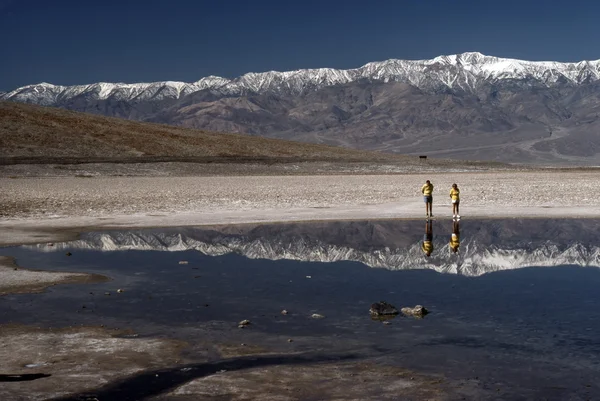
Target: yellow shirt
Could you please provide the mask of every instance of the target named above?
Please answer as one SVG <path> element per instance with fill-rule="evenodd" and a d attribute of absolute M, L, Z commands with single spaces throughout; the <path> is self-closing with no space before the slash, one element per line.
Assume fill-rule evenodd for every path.
<path fill-rule="evenodd" d="M 434 187 L 433 184 L 424 184 L 422 188 L 422 192 L 424 196 L 431 196 Z"/>
<path fill-rule="evenodd" d="M 431 241 L 424 241 L 422 244 L 422 248 L 423 252 L 428 253 L 430 253 L 434 250 L 433 245 Z"/>
<path fill-rule="evenodd" d="M 450 196 L 452 200 L 459 200 L 460 194 L 460 190 L 457 188 L 452 188 L 450 191 Z"/>

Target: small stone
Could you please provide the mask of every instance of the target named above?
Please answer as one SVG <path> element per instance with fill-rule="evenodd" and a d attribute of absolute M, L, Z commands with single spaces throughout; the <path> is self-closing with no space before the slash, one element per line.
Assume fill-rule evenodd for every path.
<path fill-rule="evenodd" d="M 389 325 L 392 323 L 388 321 L 386 321 L 381 322 L 385 325 Z"/>
<path fill-rule="evenodd" d="M 417 305 L 413 308 L 407 307 L 402 308 L 401 311 L 404 315 L 411 316 L 417 318 L 423 318 L 426 314 L 430 313 L 429 312 L 426 308 L 421 305 Z"/>
<path fill-rule="evenodd" d="M 315 313 L 311 315 L 311 317 L 317 319 L 323 318 L 326 317 L 320 314 Z"/>
<path fill-rule="evenodd" d="M 309 275 L 306 276 L 307 279 L 311 279 L 313 277 Z"/>
<path fill-rule="evenodd" d="M 104 295 L 109 296 L 112 294 L 109 292 L 105 292 Z"/>
<path fill-rule="evenodd" d="M 400 314 L 396 307 L 384 301 L 381 301 L 376 303 L 372 304 L 369 311 L 372 316 L 384 316 L 395 315 Z"/>
<path fill-rule="evenodd" d="M 180 263 L 178 264 L 183 265 L 187 265 L 188 263 L 188 261 L 183 260 L 178 262 Z"/>
<path fill-rule="evenodd" d="M 281 311 L 282 316 L 283 315 L 287 315 L 288 313 L 288 311 L 284 309 L 284 310 Z"/>
<path fill-rule="evenodd" d="M 290 343 L 294 341 L 291 339 L 286 340 Z"/>
<path fill-rule="evenodd" d="M 244 320 L 243 320 L 239 322 L 239 326 L 246 326 L 251 324 L 251 321 L 246 319 Z"/>
<path fill-rule="evenodd" d="M 71 252 L 67 252 L 66 255 L 66 256 L 70 256 L 73 254 Z"/>
<path fill-rule="evenodd" d="M 117 293 L 121 293 L 125 291 L 122 289 L 117 289 Z"/>

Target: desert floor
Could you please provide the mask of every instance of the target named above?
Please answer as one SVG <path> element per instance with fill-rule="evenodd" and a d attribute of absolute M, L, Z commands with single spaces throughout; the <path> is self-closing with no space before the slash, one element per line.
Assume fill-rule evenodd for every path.
<path fill-rule="evenodd" d="M 427 178 L 434 183 L 434 214 L 437 219 L 451 219 L 451 208 L 448 192 L 455 181 L 461 189 L 461 214 L 463 219 L 488 218 L 599 217 L 600 211 L 600 170 L 538 170 L 534 171 L 516 171 L 342 175 L 180 176 L 65 176 L 31 177 L 2 175 L 0 181 L 0 246 L 60 241 L 76 238 L 79 232 L 117 228 L 183 226 L 307 220 L 374 219 L 412 219 L 425 217 L 420 188 Z M 4 395 L 24 397 L 66 394 L 49 390 L 70 385 L 74 391 L 85 391 L 119 377 L 159 368 L 166 362 L 177 365 L 188 362 L 178 355 L 182 346 L 167 339 L 133 339 L 115 336 L 110 330 L 102 328 L 66 328 L 62 330 L 49 330 L 18 326 L 0 329 L 0 336 L 5 340 L 0 348 L 11 374 L 19 375 L 31 372 L 38 362 L 53 359 L 52 366 L 43 368 L 51 372 L 53 379 L 34 381 L 27 387 L 18 383 L 6 383 Z M 38 291 L 53 284 L 98 281 L 106 278 L 70 274 L 35 272 L 36 266 L 18 266 L 5 257 L 0 262 L 0 279 L 6 284 L 0 294 Z M 445 390 L 430 377 L 421 377 L 412 372 L 391 372 L 405 393 L 420 399 L 444 399 Z M 340 388 L 353 381 L 354 376 L 365 371 L 378 374 L 381 367 L 354 367 L 336 363 Z M 75 373 L 82 369 L 75 361 L 83 359 L 91 361 L 84 370 L 86 375 L 95 375 L 96 381 L 61 379 L 61 377 L 80 377 Z M 230 368 L 226 361 L 221 365 L 208 363 L 212 358 L 206 356 L 207 365 L 194 365 L 194 369 L 206 369 L 212 373 Z M 281 380 L 281 371 L 275 377 L 270 369 L 265 371 L 258 382 L 255 376 L 251 381 L 263 384 Z M 322 375 L 320 366 L 310 364 L 305 368 L 307 376 Z M 180 389 L 182 399 L 199 391 L 190 385 Z M 110 368 L 112 355 L 119 355 L 122 360 L 117 369 Z M 469 383 L 461 383 L 460 395 L 469 397 Z M 206 380 L 217 382 L 232 377 L 215 375 Z M 33 343 L 40 349 L 29 347 L 27 353 L 23 345 Z M 235 387 L 243 382 L 233 381 L 230 385 Z M 364 395 L 373 389 L 367 386 Z M 244 362 L 236 358 L 235 365 Z M 155 371 L 156 377 L 165 372 Z M 230 356 L 244 356 L 236 352 Z"/>
<path fill-rule="evenodd" d="M 557 217 L 600 217 L 600 170 L 539 170 L 535 171 L 516 171 L 449 173 L 361 175 L 332 175 L 161 177 L 72 177 L 0 178 L 0 245 L 55 241 L 71 238 L 81 231 L 123 227 L 150 227 L 332 219 L 409 219 L 426 217 L 420 191 L 421 186 L 427 178 L 435 185 L 433 212 L 437 219 L 451 218 L 451 207 L 448 193 L 452 183 L 456 182 L 461 190 L 461 213 L 462 218 Z"/>

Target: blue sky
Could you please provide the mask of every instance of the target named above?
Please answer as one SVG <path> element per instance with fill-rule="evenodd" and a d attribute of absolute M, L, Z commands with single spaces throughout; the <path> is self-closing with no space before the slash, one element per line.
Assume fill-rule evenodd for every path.
<path fill-rule="evenodd" d="M 323 67 L 355 68 L 368 62 L 392 58 L 419 59 L 477 50 L 488 55 L 536 60 L 574 61 L 600 59 L 600 35 L 597 18 L 600 13 L 600 2 L 589 0 L 552 1 L 420 0 L 322 1 L 270 0 L 239 1 L 229 0 L 198 1 L 168 0 L 0 0 L 0 90 L 10 90 L 23 85 L 41 82 L 67 85 L 97 82 L 145 82 L 163 80 L 195 81 L 207 75 L 218 75 L 230 78 L 249 72 Z"/>

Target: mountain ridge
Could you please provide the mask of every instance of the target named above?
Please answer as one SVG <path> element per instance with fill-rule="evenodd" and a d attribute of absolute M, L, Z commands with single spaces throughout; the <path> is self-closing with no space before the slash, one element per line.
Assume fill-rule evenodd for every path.
<path fill-rule="evenodd" d="M 72 97 L 88 92 L 95 92 L 99 99 L 106 99 L 112 96 L 133 100 L 140 96 L 145 99 L 166 90 L 163 96 L 178 99 L 183 95 L 203 90 L 214 90 L 226 95 L 239 95 L 251 92 L 258 93 L 272 92 L 276 93 L 288 91 L 295 94 L 328 86 L 347 83 L 363 79 L 404 82 L 420 88 L 430 89 L 440 84 L 452 89 L 460 88 L 474 91 L 476 79 L 482 79 L 487 81 L 532 77 L 546 84 L 553 84 L 562 77 L 574 84 L 580 84 L 587 80 L 595 81 L 600 79 L 600 60 L 585 60 L 577 62 L 530 61 L 489 56 L 476 52 L 467 52 L 459 54 L 438 56 L 432 59 L 415 60 L 390 59 L 382 61 L 370 62 L 360 67 L 351 69 L 342 69 L 324 68 L 283 71 L 250 72 L 232 79 L 212 75 L 202 78 L 195 82 L 163 81 L 144 83 L 116 83 L 100 82 L 89 84 L 65 86 L 43 82 L 18 88 L 0 95 L 5 100 L 27 101 L 35 99 L 38 104 L 48 105 L 62 97 Z M 426 72 L 434 76 L 433 83 L 428 83 L 418 74 Z M 444 66 L 451 70 L 435 75 L 436 70 L 443 70 Z M 36 98 L 34 94 L 41 95 Z"/>
<path fill-rule="evenodd" d="M 0 96 L 0 99 L 37 104 L 114 117 L 214 131 L 237 133 L 297 141 L 413 155 L 425 154 L 440 158 L 554 165 L 600 165 L 600 136 L 595 134 L 600 128 L 600 60 L 565 63 L 543 61 L 534 62 L 488 56 L 475 52 L 454 55 L 441 56 L 428 60 L 390 60 L 368 63 L 356 69 L 342 70 L 327 68 L 281 72 L 249 73 L 233 79 L 211 76 L 192 83 L 168 81 L 142 84 L 122 84 L 100 83 L 68 87 L 55 86 L 44 83 L 20 88 Z"/>

